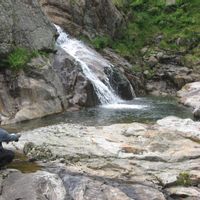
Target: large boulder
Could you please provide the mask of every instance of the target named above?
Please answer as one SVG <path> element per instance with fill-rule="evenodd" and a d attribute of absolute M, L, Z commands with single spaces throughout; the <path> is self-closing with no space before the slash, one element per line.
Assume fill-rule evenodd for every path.
<path fill-rule="evenodd" d="M 119 96 L 120 96 L 125 99 L 129 99 L 133 98 L 133 93 L 137 95 L 143 95 L 146 93 L 145 88 L 145 82 L 142 74 L 140 73 L 134 73 L 133 69 L 133 65 L 127 61 L 127 60 L 116 53 L 111 49 L 110 48 L 106 48 L 100 53 L 104 56 L 103 57 L 110 61 L 114 67 L 114 71 L 113 76 L 111 79 L 111 83 L 113 87 L 114 88 L 119 91 Z M 130 86 L 131 85 L 134 91 L 130 91 L 132 90 Z"/>
<path fill-rule="evenodd" d="M 39 171 L 34 173 L 24 174 L 16 170 L 4 170 L 6 171 L 1 171 L 0 176 L 0 185 L 2 186 L 1 190 L 0 199 L 7 200 L 25 199 L 32 200 L 38 199 L 43 200 L 49 199 L 50 200 L 65 200 L 66 198 L 66 193 L 65 188 L 61 180 L 58 175 L 43 171 Z"/>
<path fill-rule="evenodd" d="M 53 65 L 53 68 L 55 72 L 59 77 L 64 88 L 64 91 L 70 105 L 84 106 L 85 107 L 94 106 L 100 103 L 95 92 L 92 84 L 91 83 L 84 74 L 80 65 L 74 58 L 61 49 L 59 49 L 56 54 Z"/>
<path fill-rule="evenodd" d="M 117 36 L 120 30 L 124 23 L 124 20 L 121 13 L 116 9 L 111 0 L 83 0 L 79 1 L 63 0 L 39 0 L 40 3 L 44 11 L 52 22 L 62 27 L 70 34 L 76 36 L 83 34 L 91 38 L 96 35 L 107 34 L 111 36 Z"/>
<path fill-rule="evenodd" d="M 92 84 L 83 73 L 80 63 L 76 62 L 73 57 L 72 57 L 62 50 L 60 48 L 55 55 L 50 55 L 49 57 L 41 56 L 34 58 L 27 65 L 27 69 L 17 72 L 7 69 L 0 71 L 0 120 L 1 124 L 6 124 L 29 120 L 42 117 L 53 114 L 59 113 L 68 109 L 68 107 L 86 107 L 98 105 L 99 101 L 97 97 Z"/>
<path fill-rule="evenodd" d="M 30 1 L 28 0 L 19 0 L 21 1 L 13 0 L 1 0 L 0 3 L 0 55 L 9 53 L 15 46 L 19 46 L 27 48 L 33 50 L 52 50 L 54 46 L 56 33 L 55 29 L 48 20 L 46 16 L 42 12 L 37 0 Z"/>
<path fill-rule="evenodd" d="M 187 106 L 191 107 L 193 110 L 194 115 L 196 118 L 200 118 L 200 82 L 194 82 L 192 83 L 186 84 L 177 94 L 180 99 L 180 102 Z"/>
<path fill-rule="evenodd" d="M 20 71 L 17 73 L 9 70 L 5 70 L 0 73 L 0 121 L 3 123 L 15 123 L 21 121 L 28 120 L 60 112 L 64 110 L 67 106 L 67 101 L 63 98 L 64 91 L 63 87 L 57 74 L 53 71 L 50 60 L 44 57 L 39 57 L 32 60 L 28 65 L 28 69 L 24 71 Z"/>

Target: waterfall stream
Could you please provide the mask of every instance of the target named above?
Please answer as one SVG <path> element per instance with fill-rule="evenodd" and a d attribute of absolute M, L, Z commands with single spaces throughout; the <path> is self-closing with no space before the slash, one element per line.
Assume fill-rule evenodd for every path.
<path fill-rule="evenodd" d="M 64 50 L 76 60 L 81 65 L 84 75 L 90 80 L 99 99 L 102 105 L 111 104 L 117 104 L 123 102 L 120 98 L 115 92 L 111 85 L 110 86 L 109 80 L 104 71 L 105 68 L 109 68 L 111 72 L 112 70 L 112 66 L 110 62 L 102 57 L 101 55 L 89 47 L 79 40 L 70 38 L 70 36 L 62 30 L 62 28 L 57 25 L 55 25 L 59 34 L 59 36 L 56 42 L 56 45 L 60 47 Z M 101 79 L 98 77 L 101 76 Z M 103 81 L 102 79 L 103 76 Z"/>

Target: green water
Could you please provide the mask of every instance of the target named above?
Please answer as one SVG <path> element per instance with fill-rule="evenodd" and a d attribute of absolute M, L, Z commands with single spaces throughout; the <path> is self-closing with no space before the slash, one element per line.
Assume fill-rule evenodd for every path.
<path fill-rule="evenodd" d="M 115 123 L 126 123 L 137 122 L 152 123 L 159 119 L 163 118 L 170 115 L 177 116 L 181 118 L 193 118 L 192 113 L 190 109 L 181 105 L 177 103 L 176 99 L 171 97 L 145 97 L 141 98 L 135 98 L 134 100 L 125 102 L 126 107 L 119 107 L 115 105 L 107 108 L 99 106 L 98 107 L 83 109 L 79 111 L 69 112 L 65 112 L 61 114 L 49 116 L 39 119 L 33 120 L 4 127 L 10 131 L 14 132 L 28 130 L 36 128 L 55 124 L 64 123 L 76 123 L 86 125 L 109 125 Z"/>
<path fill-rule="evenodd" d="M 16 152 L 15 155 L 15 157 L 12 163 L 7 166 L 9 168 L 20 170 L 23 173 L 30 173 L 38 171 L 39 170 L 43 168 L 36 163 L 34 162 L 29 162 L 26 156 L 20 153 Z"/>

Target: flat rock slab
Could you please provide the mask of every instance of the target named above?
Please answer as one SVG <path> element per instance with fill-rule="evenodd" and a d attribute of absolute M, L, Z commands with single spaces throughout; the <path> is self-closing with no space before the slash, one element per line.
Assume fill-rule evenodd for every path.
<path fill-rule="evenodd" d="M 97 199 L 118 199 L 113 197 L 106 197 L 105 191 L 109 190 L 109 196 L 114 191 L 123 199 L 136 199 L 140 200 L 148 199 L 148 190 L 153 195 L 151 199 L 165 199 L 164 194 L 168 196 L 173 196 L 171 192 L 170 188 L 180 186 L 185 187 L 184 182 L 188 183 L 191 188 L 197 188 L 200 183 L 199 173 L 200 169 L 200 122 L 195 122 L 189 119 L 182 119 L 175 117 L 167 117 L 152 125 L 148 125 L 139 123 L 123 124 L 116 124 L 108 126 L 82 126 L 71 124 L 62 124 L 40 128 L 30 131 L 23 132 L 19 142 L 13 145 L 9 144 L 9 147 L 24 151 L 29 158 L 47 162 L 47 165 L 52 164 L 54 169 L 53 173 L 59 174 L 66 188 L 73 187 L 74 190 L 79 191 L 78 194 L 83 194 L 84 198 L 73 196 L 74 192 L 69 192 L 74 199 L 93 199 L 89 193 L 99 196 Z M 80 184 L 75 180 L 80 178 L 80 175 L 84 181 Z M 72 181 L 70 186 L 70 181 L 65 182 L 70 176 Z M 106 180 L 106 190 L 102 185 Z M 99 185 L 93 190 L 91 185 Z M 90 188 L 87 193 L 84 188 Z M 128 186 L 133 189 L 126 190 Z M 116 183 L 119 187 L 113 187 Z M 63 163 L 60 168 L 59 163 Z M 135 191 L 135 193 L 130 193 L 130 191 Z M 61 170 L 56 172 L 57 168 Z"/>

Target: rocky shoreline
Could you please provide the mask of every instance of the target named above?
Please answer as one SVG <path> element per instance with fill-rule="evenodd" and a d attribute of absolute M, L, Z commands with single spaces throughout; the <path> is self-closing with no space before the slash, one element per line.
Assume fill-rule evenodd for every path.
<path fill-rule="evenodd" d="M 23 151 L 32 160 L 36 160 L 42 162 L 44 166 L 44 171 L 39 171 L 30 175 L 22 174 L 17 171 L 7 170 L 2 172 L 8 174 L 1 179 L 2 191 L 2 198 L 11 200 L 18 198 L 33 199 L 43 194 L 41 199 L 45 199 L 45 192 L 39 193 L 37 187 L 32 188 L 34 192 L 30 196 L 29 192 L 21 188 L 11 189 L 22 191 L 15 194 L 19 196 L 6 197 L 4 183 L 8 187 L 30 179 L 25 189 L 29 189 L 36 180 L 40 183 L 42 178 L 44 187 L 41 189 L 48 190 L 50 186 L 52 191 L 60 191 L 55 193 L 48 193 L 48 199 L 99 199 L 120 200 L 133 199 L 137 200 L 156 199 L 162 200 L 167 199 L 199 199 L 200 195 L 199 183 L 200 183 L 199 165 L 200 159 L 200 122 L 195 122 L 190 119 L 182 119 L 175 117 L 167 117 L 152 125 L 138 123 L 124 124 L 116 124 L 108 126 L 84 126 L 72 124 L 62 124 L 40 128 L 30 131 L 23 132 L 20 142 L 14 145 L 7 146 L 7 148 Z M 14 183 L 8 178 L 13 177 Z M 48 175 L 53 178 L 47 180 Z M 55 177 L 58 181 L 54 184 Z"/>
<path fill-rule="evenodd" d="M 6 145 L 4 147 L 25 154 L 31 162 L 39 162 L 41 169 L 28 173 L 24 173 L 16 169 L 5 169 L 0 171 L 0 200 L 18 200 L 22 199 L 35 200 L 131 200 L 200 200 L 200 122 L 196 121 L 169 116 L 152 124 L 133 123 L 127 124 L 115 124 L 108 126 L 87 126 L 64 123 L 23 132 L 19 143 Z M 121 33 L 128 24 L 128 18 L 132 15 L 128 10 L 126 14 L 118 8 L 116 1 L 106 0 L 83 0 L 79 1 L 71 0 L 60 1 L 50 0 L 23 0 L 19 1 L 11 0 L 5 0 L 0 3 L 0 121 L 0 125 L 20 122 L 34 119 L 63 112 L 69 109 L 76 110 L 81 108 L 94 106 L 100 103 L 95 92 L 95 88 L 83 72 L 81 63 L 60 48 L 55 49 L 55 41 L 58 36 L 53 23 L 59 25 L 72 36 L 92 39 L 124 38 Z M 166 41 L 165 34 L 159 33 L 155 38 L 142 48 L 136 59 L 125 54 L 123 58 L 113 51 L 109 45 L 102 44 L 101 55 L 116 67 L 109 76 L 109 69 L 97 65 L 102 60 L 90 62 L 95 66 L 98 78 L 103 82 L 108 75 L 110 84 L 120 97 L 124 99 L 131 99 L 134 95 L 127 95 L 128 91 L 137 95 L 153 94 L 158 96 L 177 95 L 181 103 L 192 108 L 195 118 L 200 118 L 200 87 L 199 60 L 199 37 L 193 36 L 186 38 L 176 37 L 172 40 Z M 21 48 L 29 53 L 38 54 L 29 59 L 17 70 L 13 70 L 8 58 Z M 177 46 L 189 46 L 181 51 L 169 51 L 167 47 L 175 42 Z M 173 20 L 184 13 L 179 7 Z M 137 41 L 136 31 L 128 40 Z M 159 12 L 159 7 L 152 8 L 148 11 L 154 13 Z M 160 43 L 165 45 L 165 49 L 157 48 Z M 187 27 L 191 19 L 186 19 Z M 165 12 L 170 8 L 166 7 Z M 191 22 L 195 22 L 195 17 Z M 134 91 L 130 90 L 132 86 Z"/>

